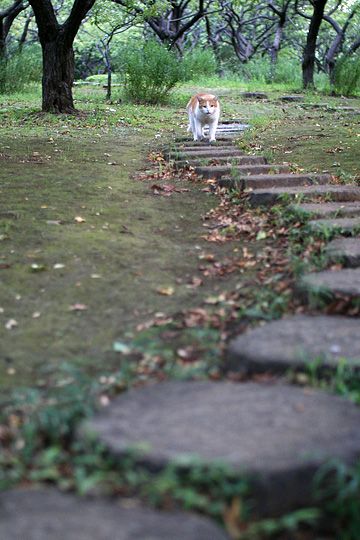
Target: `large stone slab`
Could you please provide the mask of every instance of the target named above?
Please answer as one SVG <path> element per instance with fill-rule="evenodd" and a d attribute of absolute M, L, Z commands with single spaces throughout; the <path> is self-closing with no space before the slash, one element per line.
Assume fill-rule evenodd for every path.
<path fill-rule="evenodd" d="M 349 267 L 360 267 L 360 238 L 336 238 L 329 243 L 326 247 L 325 250 L 328 256 L 331 261 L 341 261 L 344 266 Z"/>
<path fill-rule="evenodd" d="M 360 299 L 360 268 L 353 269 L 348 268 L 336 271 L 334 270 L 326 270 L 324 271 L 311 273 L 303 276 L 298 285 L 299 292 L 309 299 L 314 295 L 320 297 L 325 301 L 331 301 L 332 298 L 337 295 L 349 297 L 353 299 Z M 360 333 L 360 321 L 358 321 L 359 331 Z"/>
<path fill-rule="evenodd" d="M 237 176 L 254 174 L 255 175 L 273 173 L 279 172 L 280 173 L 289 173 L 289 166 L 281 164 L 280 165 L 274 164 L 267 164 L 263 165 L 233 165 L 205 166 L 195 167 L 195 172 L 204 178 L 220 178 L 225 175 L 229 175 L 231 173 Z"/>
<path fill-rule="evenodd" d="M 290 385 L 192 381 L 178 382 L 155 384 L 144 388 L 131 390 L 115 399 L 108 408 L 83 425 L 82 433 L 96 434 L 101 442 L 120 460 L 130 448 L 142 447 L 143 451 L 140 462 L 151 469 L 158 469 L 179 458 L 197 456 L 205 462 L 220 460 L 248 477 L 254 503 L 258 513 L 264 515 L 278 514 L 312 503 L 312 483 L 315 471 L 328 460 L 336 458 L 352 464 L 360 454 L 360 410 L 349 401 L 318 391 L 298 388 Z"/>
<path fill-rule="evenodd" d="M 266 158 L 259 156 L 246 156 L 242 155 L 238 156 L 235 155 L 223 157 L 224 156 L 216 156 L 215 155 L 207 157 L 200 156 L 196 159 L 187 158 L 189 159 L 176 160 L 174 163 L 175 167 L 179 168 L 189 166 L 197 166 L 197 167 L 208 164 L 210 162 L 216 161 L 217 163 L 224 164 L 245 165 L 266 164 Z"/>
<path fill-rule="evenodd" d="M 276 373 L 283 373 L 290 369 L 303 370 L 312 362 L 319 362 L 319 369 L 335 370 L 340 361 L 346 360 L 351 366 L 360 371 L 360 321 L 354 318 L 335 316 L 295 316 L 265 324 L 239 336 L 230 342 L 226 355 L 224 366 L 224 370 L 245 373 L 267 372 Z"/>
<path fill-rule="evenodd" d="M 352 233 L 357 231 L 360 232 L 360 217 L 344 217 L 346 218 L 323 219 L 313 220 L 308 223 L 310 227 L 314 230 L 332 230 L 334 229 L 339 231 L 339 233 Z"/>
<path fill-rule="evenodd" d="M 283 186 L 287 187 L 298 186 L 313 184 L 327 184 L 331 179 L 330 175 L 324 174 L 317 174 L 313 173 L 305 174 L 280 173 L 278 174 L 268 174 L 245 176 L 234 178 L 230 177 L 226 178 L 223 177 L 219 179 L 218 184 L 222 187 L 226 187 L 230 189 L 236 189 L 240 190 L 249 189 L 263 189 L 271 187 L 278 187 Z"/>
<path fill-rule="evenodd" d="M 125 507 L 118 503 L 96 499 L 86 499 L 62 494 L 54 490 L 23 490 L 0 493 L 0 540 L 186 540 L 225 540 L 229 537 L 216 525 L 204 518 L 185 513 L 168 513 L 150 510 L 141 506 L 130 509 Z"/>
<path fill-rule="evenodd" d="M 328 184 L 330 185 L 294 187 L 278 187 L 254 190 L 249 196 L 249 201 L 252 206 L 269 205 L 273 205 L 283 201 L 294 200 L 298 199 L 305 200 L 311 200 L 320 197 L 325 197 L 334 201 L 360 201 L 360 188 L 357 186 L 348 185 L 342 186 Z"/>
<path fill-rule="evenodd" d="M 340 203 L 334 202 L 324 202 L 320 203 L 306 203 L 293 205 L 293 209 L 302 211 L 315 217 L 323 218 L 342 217 L 349 217 L 360 216 L 360 203 L 352 202 L 344 202 Z"/>

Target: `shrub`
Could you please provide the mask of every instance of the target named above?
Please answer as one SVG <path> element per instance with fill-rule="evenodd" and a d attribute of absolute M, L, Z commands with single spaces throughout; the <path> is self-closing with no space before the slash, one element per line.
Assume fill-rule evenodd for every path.
<path fill-rule="evenodd" d="M 344 57 L 337 62 L 334 75 L 334 89 L 336 94 L 341 94 L 347 96 L 353 95 L 360 91 L 360 57 L 355 55 L 352 56 Z"/>
<path fill-rule="evenodd" d="M 172 88 L 183 79 L 183 66 L 175 54 L 164 47 L 153 41 L 148 41 L 142 49 L 134 49 L 125 51 L 124 58 L 125 92 L 127 98 L 134 102 L 139 103 L 158 104 L 166 101 Z"/>
<path fill-rule="evenodd" d="M 30 82 L 37 82 L 41 81 L 42 67 L 41 51 L 39 46 L 36 45 L 25 48 L 22 52 L 15 52 L 10 57 L 0 61 L 0 93 L 12 93 L 23 90 Z"/>

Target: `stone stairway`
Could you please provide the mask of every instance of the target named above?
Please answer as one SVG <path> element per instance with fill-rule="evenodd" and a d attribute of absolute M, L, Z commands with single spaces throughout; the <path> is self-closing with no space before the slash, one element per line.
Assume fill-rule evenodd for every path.
<path fill-rule="evenodd" d="M 204 463 L 220 462 L 232 467 L 249 484 L 252 517 L 275 517 L 299 508 L 314 505 L 313 479 L 319 468 L 333 459 L 352 465 L 360 458 L 360 410 L 351 402 L 323 391 L 286 384 L 280 379 L 275 383 L 192 381 L 170 381 L 130 390 L 112 401 L 109 407 L 82 425 L 78 437 L 96 436 L 119 462 L 129 451 L 136 452 L 138 462 L 154 473 L 174 462 L 188 470 L 194 457 Z M 313 216 L 312 227 L 336 227 L 340 232 L 348 234 L 357 230 L 360 217 L 360 187 L 336 185 L 328 174 L 298 174 L 287 164 L 268 164 L 263 156 L 247 156 L 234 145 L 235 122 L 222 124 L 216 145 L 180 138 L 166 154 L 176 167 L 191 166 L 203 178 L 214 179 L 220 186 L 247 192 L 251 206 L 272 205 L 281 201 Z M 180 540 L 222 540 L 230 537 L 210 521 L 184 512 L 172 514 L 139 508 L 128 508 L 99 500 L 84 501 L 49 490 L 32 491 L 22 490 L 0 495 L 0 537 L 12 540 L 25 537 L 30 540 L 46 537 L 50 526 L 53 540 L 64 538 L 78 540 L 80 536 L 92 540 L 144 538 Z M 314 360 L 319 361 L 319 370 L 334 371 L 344 358 L 356 372 L 360 372 L 360 321 L 356 317 L 318 315 L 314 316 L 296 315 L 249 330 L 232 340 L 227 349 L 223 366 L 224 373 L 283 375 L 289 370 L 303 370 Z M 330 261 L 342 260 L 348 268 L 307 274 L 298 282 L 298 293 L 308 300 L 316 289 L 326 291 L 325 298 L 338 294 L 360 299 L 360 239 L 356 237 L 340 237 L 329 243 L 326 251 Z M 266 99 L 260 94 L 249 98 Z"/>
<path fill-rule="evenodd" d="M 313 480 L 316 471 L 331 459 L 337 459 L 352 465 L 360 455 L 360 410 L 351 402 L 319 390 L 301 388 L 281 382 L 271 385 L 251 383 L 209 382 L 183 382 L 166 382 L 130 391 L 116 399 L 106 411 L 83 425 L 82 436 L 95 433 L 103 443 L 120 461 L 129 449 L 148 445 L 139 455 L 139 461 L 151 470 L 158 470 L 181 458 L 184 467 L 189 467 L 189 457 L 196 456 L 205 462 L 220 460 L 247 477 L 251 490 L 254 516 L 275 516 L 313 503 Z M 223 132 L 216 144 L 179 140 L 167 155 L 176 167 L 193 167 L 198 175 L 213 180 L 220 186 L 247 192 L 252 206 L 276 204 L 280 200 L 290 203 L 302 200 L 296 207 L 300 212 L 312 212 L 314 216 L 343 216 L 358 220 L 360 211 L 360 187 L 336 185 L 329 174 L 294 174 L 288 164 L 268 164 L 263 156 L 245 156 Z M 344 357 L 356 372 L 360 370 L 360 319 L 344 316 L 289 316 L 283 320 L 271 322 L 240 335 L 229 344 L 223 367 L 224 372 L 283 374 L 290 369 L 303 370 L 313 360 L 321 360 L 321 369 L 334 371 Z M 335 272 L 331 270 L 305 276 L 297 288 L 305 295 L 312 286 L 333 287 L 338 292 L 360 296 L 359 239 L 349 238 L 352 242 L 345 245 L 340 240 L 328 247 L 329 260 L 334 257 L 347 257 L 351 268 Z M 346 230 L 340 222 L 339 230 Z M 319 198 L 328 202 L 317 202 Z"/>

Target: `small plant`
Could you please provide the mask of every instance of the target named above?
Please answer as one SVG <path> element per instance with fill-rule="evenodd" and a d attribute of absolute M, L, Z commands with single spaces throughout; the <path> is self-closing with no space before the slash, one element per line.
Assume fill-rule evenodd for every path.
<path fill-rule="evenodd" d="M 316 487 L 316 494 L 319 499 L 325 501 L 324 513 L 327 521 L 333 524 L 332 529 L 338 540 L 358 540 L 360 528 L 360 462 L 351 467 L 339 461 L 333 460 L 319 470 L 315 479 Z"/>
<path fill-rule="evenodd" d="M 124 63 L 125 79 L 125 93 L 127 98 L 131 101 L 136 103 L 157 104 L 166 102 L 172 89 L 183 79 L 184 70 L 182 64 L 173 52 L 153 41 L 148 41 L 142 49 L 134 49 L 125 53 Z"/>

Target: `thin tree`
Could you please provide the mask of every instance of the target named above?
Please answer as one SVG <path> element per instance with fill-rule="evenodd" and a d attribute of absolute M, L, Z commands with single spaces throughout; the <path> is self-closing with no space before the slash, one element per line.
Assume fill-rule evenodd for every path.
<path fill-rule="evenodd" d="M 311 16 L 306 15 L 298 9 L 298 2 L 296 2 L 296 9 L 299 14 L 304 17 L 310 19 L 310 23 L 307 35 L 306 44 L 304 50 L 302 62 L 302 70 L 303 86 L 305 89 L 309 87 L 314 87 L 314 72 L 316 53 L 317 40 L 321 24 L 323 20 L 325 8 L 328 0 L 311 0 L 311 4 L 313 9 L 313 12 Z"/>
<path fill-rule="evenodd" d="M 73 43 L 82 22 L 94 4 L 96 0 L 74 0 L 69 16 L 62 25 L 58 22 L 55 10 L 50 0 L 29 0 L 34 12 L 38 28 L 40 42 L 42 47 L 43 63 L 42 94 L 42 111 L 56 113 L 74 113 L 75 109 L 72 94 L 72 88 L 74 77 L 74 60 Z"/>
<path fill-rule="evenodd" d="M 360 4 L 356 4 L 353 8 L 349 13 L 345 21 L 342 25 L 329 15 L 324 15 L 324 20 L 332 26 L 336 33 L 336 35 L 328 49 L 325 56 L 325 63 L 326 69 L 329 74 L 331 84 L 335 83 L 334 82 L 334 76 L 336 60 L 336 55 L 340 52 L 345 39 L 346 33 L 352 20 L 360 8 Z"/>

